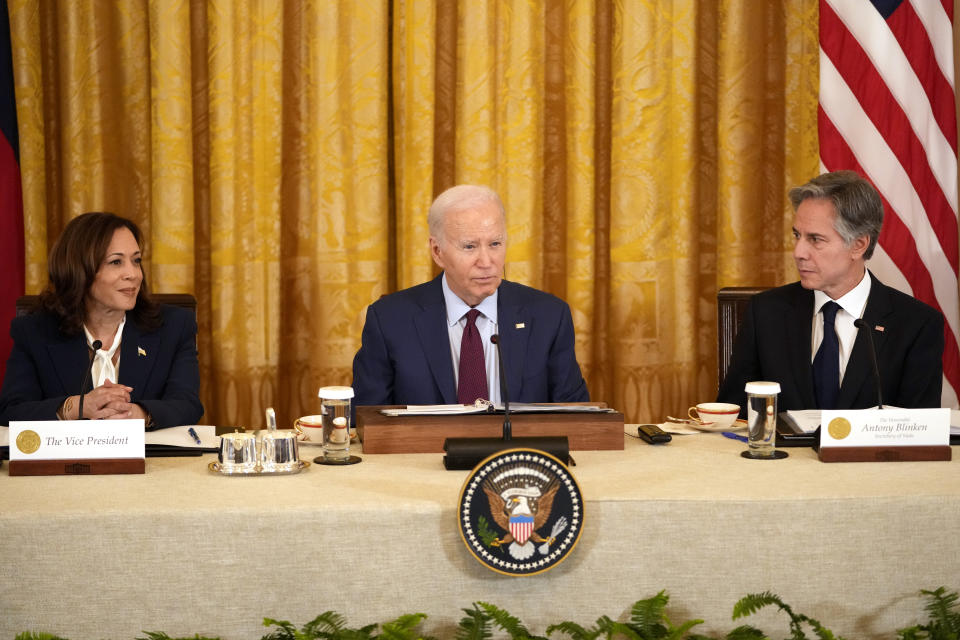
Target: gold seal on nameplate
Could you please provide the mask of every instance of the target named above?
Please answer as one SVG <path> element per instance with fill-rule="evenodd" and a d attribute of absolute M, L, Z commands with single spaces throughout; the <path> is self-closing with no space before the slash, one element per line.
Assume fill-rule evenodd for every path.
<path fill-rule="evenodd" d="M 41 442 L 39 434 L 32 430 L 24 430 L 17 436 L 16 441 L 17 448 L 23 453 L 27 454 L 31 454 L 35 452 L 39 449 Z"/>
<path fill-rule="evenodd" d="M 828 432 L 833 439 L 838 440 L 842 440 L 851 434 L 851 423 L 846 418 L 838 417 L 830 421 L 828 428 Z"/>

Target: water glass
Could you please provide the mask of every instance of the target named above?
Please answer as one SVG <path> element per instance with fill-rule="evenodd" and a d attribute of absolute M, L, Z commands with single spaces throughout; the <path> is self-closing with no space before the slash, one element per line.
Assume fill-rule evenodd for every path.
<path fill-rule="evenodd" d="M 777 396 L 780 392 L 780 386 L 778 382 L 756 381 L 747 383 L 745 388 L 747 395 L 748 451 L 744 453 L 745 457 L 760 459 L 771 459 L 777 457 L 775 445 L 777 414 Z"/>

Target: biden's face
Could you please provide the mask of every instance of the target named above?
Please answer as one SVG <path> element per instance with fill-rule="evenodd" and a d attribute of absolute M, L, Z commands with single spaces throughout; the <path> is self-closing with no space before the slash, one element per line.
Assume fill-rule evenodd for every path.
<path fill-rule="evenodd" d="M 470 306 L 475 306 L 496 291 L 503 277 L 506 246 L 506 231 L 504 218 L 495 202 L 487 202 L 471 208 L 445 213 L 439 237 L 430 237 L 431 254 L 434 260 L 445 272 L 448 284 L 453 292 Z"/>

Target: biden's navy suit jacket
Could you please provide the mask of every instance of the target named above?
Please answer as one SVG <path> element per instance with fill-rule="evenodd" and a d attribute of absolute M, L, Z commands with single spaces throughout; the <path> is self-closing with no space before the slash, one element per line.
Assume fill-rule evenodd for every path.
<path fill-rule="evenodd" d="M 353 384 L 356 405 L 455 404 L 457 396 L 441 280 L 442 275 L 429 282 L 385 296 L 368 307 L 361 345 L 353 364 Z M 504 280 L 498 290 L 498 327 L 509 400 L 513 402 L 573 402 L 590 400 L 588 391 L 575 356 L 573 323 L 569 306 L 557 297 L 529 287 Z"/>
<path fill-rule="evenodd" d="M 185 308 L 162 305 L 163 323 L 157 330 L 144 332 L 128 317 L 121 337 L 118 383 L 132 387 L 131 401 L 140 405 L 151 415 L 154 428 L 198 423 L 204 412 L 199 397 L 199 373 L 196 343 L 197 325 L 193 314 Z M 59 329 L 58 317 L 49 313 L 40 311 L 13 319 L 10 331 L 15 345 L 8 360 L 0 400 L 0 424 L 7 424 L 12 420 L 53 420 L 67 397 L 78 394 L 90 359 L 84 334 L 68 336 Z"/>
<path fill-rule="evenodd" d="M 749 381 L 775 381 L 781 384 L 777 410 L 818 409 L 813 382 L 811 342 L 814 301 L 814 292 L 803 288 L 798 282 L 756 294 L 752 299 L 736 340 L 727 375 L 719 390 L 718 401 L 740 404 L 742 416 L 746 413 L 745 383 Z M 906 408 L 939 407 L 941 403 L 944 320 L 940 312 L 906 294 L 881 283 L 871 273 L 872 283 L 863 318 L 872 332 L 881 380 L 884 404 Z M 878 401 L 868 338 L 865 328 L 859 330 L 844 374 L 835 409 L 862 409 L 876 406 Z"/>

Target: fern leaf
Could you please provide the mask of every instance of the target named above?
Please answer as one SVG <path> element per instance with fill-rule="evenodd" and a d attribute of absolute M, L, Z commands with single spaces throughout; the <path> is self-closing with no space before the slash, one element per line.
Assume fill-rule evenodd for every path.
<path fill-rule="evenodd" d="M 289 621 L 281 620 L 276 620 L 269 618 L 264 618 L 263 622 L 263 626 L 278 626 L 279 628 L 264 636 L 260 640 L 296 640 L 297 633 L 295 628 Z"/>
<path fill-rule="evenodd" d="M 637 601 L 631 608 L 630 627 L 645 637 L 662 637 L 662 632 L 658 635 L 653 634 L 665 629 L 662 624 L 664 620 L 664 611 L 670 597 L 662 589 L 657 595 L 647 599 Z"/>
<path fill-rule="evenodd" d="M 474 602 L 474 609 L 462 609 L 466 615 L 458 622 L 458 629 L 455 635 L 455 640 L 486 640 L 492 636 L 492 631 L 490 627 L 490 619 L 486 612 L 481 610 Z"/>
<path fill-rule="evenodd" d="M 477 603 L 482 608 L 494 623 L 509 634 L 512 640 L 547 640 L 532 635 L 519 619 L 500 607 L 489 603 L 481 602 Z"/>
<path fill-rule="evenodd" d="M 700 619 L 695 619 L 693 620 L 689 620 L 683 623 L 678 627 L 673 627 L 673 625 L 668 622 L 668 635 L 665 637 L 669 640 L 682 640 L 687 637 L 689 630 L 698 625 L 703 624 L 704 621 Z"/>
<path fill-rule="evenodd" d="M 346 626 L 346 620 L 344 616 L 333 611 L 328 610 L 322 613 L 312 620 L 303 626 L 303 633 L 305 638 L 319 638 L 338 637 Z"/>
<path fill-rule="evenodd" d="M 373 635 L 378 625 L 374 624 L 358 629 L 353 629 L 345 628 L 331 634 L 323 633 L 317 636 L 307 636 L 311 638 L 327 638 L 339 640 L 372 640 L 375 636 Z"/>
<path fill-rule="evenodd" d="M 741 625 L 729 632 L 725 638 L 725 640 L 770 640 L 760 629 L 747 625 Z"/>
<path fill-rule="evenodd" d="M 954 592 L 947 593 L 945 587 L 941 586 L 934 591 L 922 590 L 921 594 L 927 597 L 925 608 L 931 619 L 927 626 L 931 631 L 938 630 L 951 634 L 955 637 L 960 637 L 960 612 L 954 610 L 957 605 L 958 593 Z M 942 637 L 951 637 L 947 635 Z"/>
<path fill-rule="evenodd" d="M 560 623 L 554 624 L 547 627 L 546 632 L 548 636 L 552 636 L 555 630 L 565 634 L 573 640 L 594 640 L 599 636 L 600 631 L 596 629 L 586 629 L 580 625 L 569 621 L 565 621 Z"/>
<path fill-rule="evenodd" d="M 802 624 L 806 623 L 812 630 L 820 640 L 845 640 L 841 637 L 835 636 L 830 630 L 822 626 L 819 621 L 803 614 L 794 614 L 788 611 L 791 615 L 791 626 L 794 630 L 794 637 L 798 640 L 805 640 L 806 636 L 802 631 Z"/>
<path fill-rule="evenodd" d="M 609 625 L 605 630 L 607 638 L 624 638 L 628 640 L 647 640 L 646 637 L 639 633 L 627 623 L 623 623 L 611 620 Z"/>
<path fill-rule="evenodd" d="M 416 628 L 427 616 L 421 612 L 416 614 L 406 614 L 389 623 L 384 623 L 382 632 L 379 637 L 388 640 L 417 640 L 421 636 L 416 632 Z"/>
<path fill-rule="evenodd" d="M 770 605 L 775 605 L 782 609 L 789 610 L 788 606 L 784 604 L 780 597 L 768 591 L 758 594 L 749 594 L 743 597 L 735 603 L 732 618 L 734 620 L 754 614 L 761 609 Z"/>
<path fill-rule="evenodd" d="M 64 638 L 51 634 L 43 632 L 23 632 L 15 636 L 15 640 L 65 640 Z"/>

